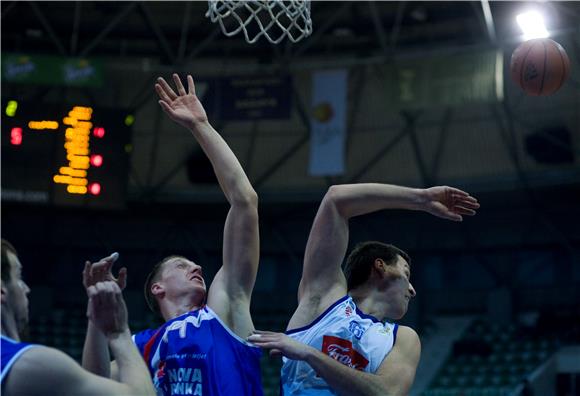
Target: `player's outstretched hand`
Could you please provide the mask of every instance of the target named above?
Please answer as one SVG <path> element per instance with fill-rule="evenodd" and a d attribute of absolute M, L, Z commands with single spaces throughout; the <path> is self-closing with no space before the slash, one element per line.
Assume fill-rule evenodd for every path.
<path fill-rule="evenodd" d="M 112 271 L 112 267 L 120 255 L 116 252 L 94 263 L 86 260 L 83 272 L 83 286 L 87 289 L 98 282 L 111 281 L 115 282 L 122 291 L 125 288 L 126 284 L 127 269 L 124 267 L 120 269 L 117 278 L 114 277 Z"/>
<path fill-rule="evenodd" d="M 435 216 L 454 221 L 462 221 L 464 215 L 471 216 L 475 215 L 477 210 L 480 206 L 476 199 L 465 192 L 456 188 L 445 186 L 437 186 L 423 190 L 425 201 L 423 204 L 423 209 Z"/>
<path fill-rule="evenodd" d="M 107 281 L 103 282 L 98 282 L 94 285 L 88 287 L 87 292 L 89 299 L 87 311 L 87 315 L 94 325 L 107 336 L 113 336 L 128 330 L 128 314 L 121 290 L 117 283 L 112 281 Z"/>
<path fill-rule="evenodd" d="M 249 336 L 247 340 L 257 346 L 266 349 L 270 349 L 270 356 L 278 356 L 282 355 L 290 359 L 297 360 L 305 360 L 311 347 L 295 340 L 283 333 L 255 330 L 253 334 Z"/>
<path fill-rule="evenodd" d="M 195 92 L 195 85 L 191 75 L 187 75 L 188 90 L 186 91 L 179 76 L 175 72 L 172 76 L 177 90 L 177 94 L 172 88 L 162 77 L 158 77 L 155 88 L 159 98 L 158 102 L 167 115 L 173 120 L 186 128 L 190 128 L 199 123 L 207 122 L 208 119 L 205 111 Z"/>

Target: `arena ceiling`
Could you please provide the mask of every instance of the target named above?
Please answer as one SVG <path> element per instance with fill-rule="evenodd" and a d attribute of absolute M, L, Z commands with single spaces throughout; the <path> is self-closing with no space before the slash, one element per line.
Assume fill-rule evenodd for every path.
<path fill-rule="evenodd" d="M 191 186 L 185 169 L 192 152 L 200 149 L 164 116 L 158 107 L 152 86 L 156 77 L 173 71 L 216 74 L 216 69 L 229 67 L 234 74 L 238 65 L 248 63 L 259 67 L 283 70 L 312 62 L 309 69 L 371 64 L 380 66 L 398 57 L 416 57 L 429 52 L 448 53 L 465 50 L 499 49 L 508 55 L 522 38 L 514 19 L 517 13 L 530 7 L 542 6 L 548 27 L 557 41 L 564 37 L 573 63 L 573 79 L 554 100 L 528 98 L 511 86 L 514 109 L 509 106 L 472 110 L 447 108 L 424 113 L 418 121 L 416 134 L 408 122 L 409 115 L 395 114 L 386 118 L 369 91 L 376 82 L 362 73 L 350 75 L 355 94 L 349 102 L 348 161 L 350 169 L 343 177 L 314 179 L 307 174 L 308 150 L 308 78 L 298 78 L 296 84 L 304 106 L 294 112 L 291 122 L 284 124 L 234 123 L 228 126 L 216 120 L 216 125 L 239 157 L 251 180 L 260 191 L 291 191 L 316 191 L 314 200 L 331 183 L 370 181 L 386 181 L 416 185 L 473 180 L 493 180 L 496 189 L 515 189 L 512 177 L 525 184 L 533 178 L 526 176 L 527 170 L 557 171 L 549 183 L 570 185 L 580 176 L 577 165 L 580 155 L 579 83 L 576 72 L 580 50 L 580 2 L 519 2 L 482 0 L 469 2 L 371 1 L 312 1 L 313 34 L 295 45 L 286 41 L 275 45 L 262 40 L 250 45 L 241 36 L 227 37 L 205 15 L 209 5 L 206 1 L 152 2 L 93 1 L 55 2 L 1 1 L 2 52 L 106 59 L 109 80 L 104 88 L 76 92 L 72 89 L 23 86 L 3 83 L 2 94 L 16 94 L 27 100 L 58 100 L 75 95 L 93 100 L 98 104 L 133 109 L 137 119 L 133 129 L 133 150 L 130 189 L 134 200 L 161 199 L 171 202 L 191 199 Z M 555 118 L 563 121 L 571 132 L 575 163 L 566 165 L 565 170 L 541 166 L 521 164 L 514 150 L 523 155 L 523 135 L 537 125 L 549 124 Z M 356 108 L 373 109 L 373 119 L 369 119 Z M 502 163 L 511 174 L 503 174 L 492 166 Z M 222 195 L 217 191 L 209 199 Z"/>
<path fill-rule="evenodd" d="M 162 63 L 175 65 L 192 58 L 228 56 L 240 58 L 257 58 L 268 63 L 277 60 L 287 62 L 300 56 L 354 56 L 391 55 L 398 52 L 417 51 L 442 47 L 477 45 L 509 41 L 521 34 L 513 19 L 519 10 L 532 6 L 533 2 L 485 1 L 458 2 L 386 1 L 314 1 L 311 5 L 313 28 L 312 36 L 298 44 L 274 45 L 261 40 L 251 46 L 245 43 L 242 36 L 227 37 L 205 16 L 208 6 L 207 1 L 149 2 L 95 1 L 54 2 L 2 1 L 2 52 L 46 53 L 67 56 L 127 56 L 159 58 Z M 556 32 L 577 29 L 580 18 L 580 2 L 541 2 L 551 30 Z"/>

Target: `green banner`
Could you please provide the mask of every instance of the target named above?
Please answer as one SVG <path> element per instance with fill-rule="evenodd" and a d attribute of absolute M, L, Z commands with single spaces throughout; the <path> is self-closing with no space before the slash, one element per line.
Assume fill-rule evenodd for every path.
<path fill-rule="evenodd" d="M 87 87 L 100 87 L 104 83 L 102 62 L 94 59 L 72 58 L 68 58 L 53 56 L 35 55 L 31 56 L 23 54 L 2 54 L 1 67 L 2 65 L 2 80 L 6 82 L 29 84 L 74 86 Z"/>
<path fill-rule="evenodd" d="M 503 56 L 501 52 L 493 51 L 399 61 L 394 65 L 387 66 L 387 75 L 392 77 L 388 83 L 388 90 L 391 104 L 400 109 L 415 109 L 442 106 L 456 106 L 471 103 L 489 103 L 503 100 Z"/>

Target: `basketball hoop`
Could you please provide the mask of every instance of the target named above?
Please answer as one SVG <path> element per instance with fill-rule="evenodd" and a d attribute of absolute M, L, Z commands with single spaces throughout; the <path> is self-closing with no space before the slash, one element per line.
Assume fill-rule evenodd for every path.
<path fill-rule="evenodd" d="M 206 15 L 214 23 L 218 21 L 225 36 L 231 37 L 243 31 L 245 39 L 248 43 L 253 44 L 263 35 L 272 44 L 279 44 L 286 36 L 291 41 L 295 43 L 312 33 L 312 22 L 310 16 L 310 0 L 208 0 L 209 8 Z"/>

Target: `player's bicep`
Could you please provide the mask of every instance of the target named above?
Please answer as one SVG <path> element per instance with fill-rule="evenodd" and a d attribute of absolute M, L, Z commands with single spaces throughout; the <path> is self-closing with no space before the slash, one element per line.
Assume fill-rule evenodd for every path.
<path fill-rule="evenodd" d="M 256 277 L 259 259 L 259 231 L 257 205 L 250 203 L 244 203 L 240 204 L 232 205 L 226 219 L 224 227 L 223 254 L 223 262 L 222 271 L 226 277 L 223 287 L 225 287 L 227 293 L 231 295 L 244 294 L 249 297 L 252 292 Z"/>
<path fill-rule="evenodd" d="M 25 395 L 34 394 L 66 396 L 103 395 L 128 394 L 130 390 L 126 385 L 95 375 L 86 371 L 69 356 L 55 349 L 43 347 L 35 347 L 26 352 L 13 366 L 6 384 L 6 394 Z"/>
<path fill-rule="evenodd" d="M 380 378 L 389 394 L 405 395 L 409 393 L 414 380 L 417 367 L 420 359 L 421 347 L 419 337 L 413 329 L 400 325 L 395 344 L 391 351 L 383 361 L 376 373 Z"/>
<path fill-rule="evenodd" d="M 346 293 L 346 281 L 341 269 L 341 265 L 347 249 L 349 233 L 348 226 L 348 220 L 340 214 L 333 201 L 332 196 L 327 193 L 320 206 L 311 229 L 306 248 L 302 276 L 299 293 L 299 300 L 302 296 L 317 294 L 322 291 L 325 295 L 328 290 L 337 286 L 343 287 Z"/>

